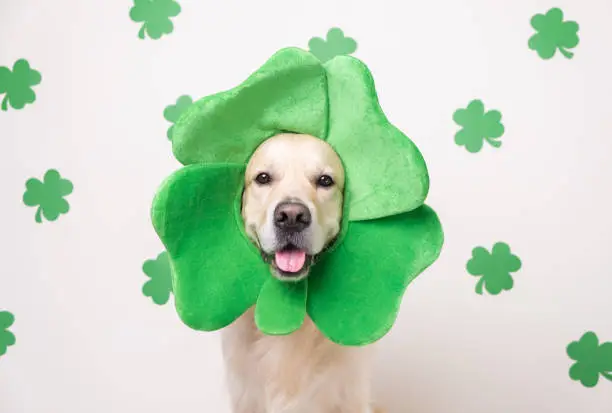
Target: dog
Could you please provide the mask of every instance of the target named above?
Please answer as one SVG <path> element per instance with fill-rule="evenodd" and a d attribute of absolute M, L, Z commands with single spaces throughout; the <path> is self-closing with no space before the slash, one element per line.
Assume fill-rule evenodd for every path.
<path fill-rule="evenodd" d="M 269 138 L 256 149 L 247 163 L 241 211 L 247 235 L 259 249 L 273 276 L 289 282 L 305 279 L 318 255 L 334 242 L 341 228 L 345 174 L 341 160 L 328 143 L 311 135 L 284 133 Z M 252 307 L 222 332 L 222 345 L 231 405 L 234 413 L 382 413 L 372 407 L 369 372 L 371 356 L 370 347 L 347 347 L 335 344 L 324 337 L 308 317 L 300 329 L 287 336 L 266 336 L 258 330 L 254 322 L 254 312 Z"/>

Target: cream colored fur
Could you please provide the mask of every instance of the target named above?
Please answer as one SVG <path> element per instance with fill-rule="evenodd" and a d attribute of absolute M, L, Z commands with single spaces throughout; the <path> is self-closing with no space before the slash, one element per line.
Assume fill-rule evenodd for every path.
<path fill-rule="evenodd" d="M 372 413 L 369 377 L 370 347 L 346 347 L 335 344 L 325 338 L 308 318 L 299 330 L 287 336 L 266 336 L 255 327 L 252 308 L 225 330 L 222 336 L 227 378 L 233 413 Z M 309 229 L 310 253 L 318 254 L 339 232 L 342 209 L 342 191 L 344 184 L 344 172 L 339 158 L 330 146 L 321 140 L 307 135 L 281 134 L 270 139 L 260 146 L 250 159 L 245 176 L 246 184 L 242 211 L 248 235 L 266 252 L 272 252 L 276 246 L 271 213 L 276 205 L 287 197 L 299 199 L 308 206 L 312 214 L 312 225 Z M 335 188 L 316 188 L 316 178 L 322 174 L 331 175 L 336 183 Z M 263 187 L 254 183 L 255 177 L 262 172 L 271 174 L 274 182 Z"/>

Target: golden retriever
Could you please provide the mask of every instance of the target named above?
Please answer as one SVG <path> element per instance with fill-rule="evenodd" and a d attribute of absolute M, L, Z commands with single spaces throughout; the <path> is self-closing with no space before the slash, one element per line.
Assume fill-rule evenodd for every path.
<path fill-rule="evenodd" d="M 331 146 L 322 140 L 308 135 L 283 133 L 270 138 L 260 145 L 251 157 L 246 168 L 242 212 L 247 234 L 258 247 L 274 276 L 291 281 L 306 277 L 314 258 L 333 242 L 340 231 L 343 207 L 344 171 L 341 161 Z M 222 339 L 228 385 L 233 413 L 372 413 L 369 377 L 369 347 L 341 347 L 326 339 L 308 317 L 299 330 L 287 336 L 265 336 L 254 325 L 253 309 L 251 309 L 223 331 Z"/>

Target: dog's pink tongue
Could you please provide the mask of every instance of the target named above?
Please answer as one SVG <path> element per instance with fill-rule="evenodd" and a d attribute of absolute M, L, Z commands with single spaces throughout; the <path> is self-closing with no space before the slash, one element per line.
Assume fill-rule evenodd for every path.
<path fill-rule="evenodd" d="M 306 252 L 299 250 L 291 250 L 289 251 L 282 251 L 276 252 L 275 257 L 275 261 L 280 270 L 293 273 L 298 272 L 303 268 L 305 263 L 306 257 Z"/>

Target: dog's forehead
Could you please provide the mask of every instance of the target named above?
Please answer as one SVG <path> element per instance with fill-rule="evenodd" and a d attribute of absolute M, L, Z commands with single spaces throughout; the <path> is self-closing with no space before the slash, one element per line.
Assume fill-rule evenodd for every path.
<path fill-rule="evenodd" d="M 341 164 L 337 155 L 327 143 L 317 138 L 308 135 L 288 134 L 282 134 L 273 137 L 264 142 L 255 152 L 249 162 L 249 166 L 257 168 L 275 167 L 281 167 L 284 165 L 302 165 L 306 168 L 311 169 L 329 169 L 336 170 L 341 168 Z"/>

